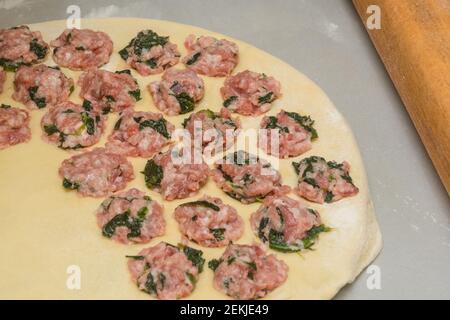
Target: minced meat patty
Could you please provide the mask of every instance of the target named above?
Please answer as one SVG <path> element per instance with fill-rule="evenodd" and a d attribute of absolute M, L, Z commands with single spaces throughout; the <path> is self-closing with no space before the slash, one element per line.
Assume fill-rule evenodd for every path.
<path fill-rule="evenodd" d="M 44 60 L 47 54 L 49 46 L 43 39 L 41 33 L 38 31 L 31 31 L 28 26 L 20 26 L 7 29 L 0 29 L 0 65 L 7 71 L 14 71 L 22 65 L 29 65 L 38 63 Z"/>
<path fill-rule="evenodd" d="M 183 122 L 183 126 L 189 133 L 194 142 L 199 144 L 205 151 L 208 150 L 212 155 L 226 150 L 231 147 L 234 143 L 241 127 L 241 124 L 238 118 L 232 118 L 229 109 L 223 108 L 218 112 L 214 112 L 208 109 L 202 110 L 192 114 Z M 200 133 L 200 137 L 196 136 Z M 202 141 L 197 141 L 197 139 Z"/>
<path fill-rule="evenodd" d="M 321 232 L 330 230 L 322 224 L 319 214 L 316 210 L 311 209 L 304 206 L 300 202 L 286 196 L 280 197 L 273 197 L 267 198 L 257 211 L 253 213 L 250 220 L 252 228 L 255 234 L 263 242 L 268 244 L 271 249 L 277 250 L 283 252 L 294 252 L 309 249 L 313 246 L 317 238 Z"/>
<path fill-rule="evenodd" d="M 183 159 L 183 149 L 178 150 L 172 148 L 165 152 L 158 154 L 152 159 L 148 161 L 143 172 L 146 184 L 149 188 L 161 193 L 165 200 L 170 200 L 181 199 L 193 196 L 206 184 L 209 174 L 209 168 L 200 155 L 199 163 L 196 163 L 195 158 L 187 159 Z"/>
<path fill-rule="evenodd" d="M 141 93 L 137 82 L 132 76 L 129 70 L 125 70 L 113 72 L 97 69 L 92 69 L 85 72 L 79 77 L 78 82 L 80 86 L 80 97 L 92 103 L 95 108 L 101 109 L 102 113 L 115 112 L 120 112 L 135 105 L 136 101 L 141 100 Z"/>
<path fill-rule="evenodd" d="M 8 105 L 2 104 L 0 106 L 0 150 L 20 143 L 27 142 L 31 139 L 31 133 L 29 125 L 30 117 L 28 111 L 21 109 L 12 107 Z"/>
<path fill-rule="evenodd" d="M 280 173 L 271 166 L 269 162 L 243 151 L 238 151 L 223 158 L 216 163 L 216 168 L 212 173 L 212 177 L 218 186 L 229 196 L 246 204 L 261 201 L 266 197 L 272 195 L 289 193 L 290 187 L 283 185 Z"/>
<path fill-rule="evenodd" d="M 353 196 L 357 194 L 359 190 L 354 184 L 352 179 L 349 174 L 350 166 L 346 161 L 339 163 L 332 161 L 327 162 L 324 158 L 316 156 L 312 156 L 297 163 L 293 163 L 294 169 L 299 176 L 298 181 L 298 185 L 295 191 L 298 195 L 310 201 L 320 203 L 328 203 L 337 201 L 343 198 Z"/>
<path fill-rule="evenodd" d="M 63 187 L 68 190 L 76 190 L 81 196 L 98 197 L 103 197 L 125 188 L 127 183 L 134 178 L 133 168 L 130 162 L 128 162 L 125 156 L 112 153 L 103 148 L 96 148 L 96 149 L 77 155 L 63 161 L 59 170 L 59 174 L 63 180 Z"/>
<path fill-rule="evenodd" d="M 67 101 L 50 108 L 41 120 L 41 127 L 43 131 L 43 139 L 49 143 L 54 144 L 63 149 L 76 149 L 88 147 L 97 143 L 100 139 L 105 127 L 105 117 L 101 115 L 84 103 L 83 106 Z"/>
<path fill-rule="evenodd" d="M 58 67 L 50 67 L 41 63 L 40 65 L 28 66 L 21 66 L 16 72 L 14 80 L 14 88 L 13 99 L 22 103 L 31 109 L 40 109 L 49 106 L 54 106 L 60 103 L 67 101 L 74 88 L 74 83 L 72 79 L 64 75 Z"/>
<path fill-rule="evenodd" d="M 108 62 L 113 50 L 113 43 L 110 37 L 104 32 L 87 29 L 65 29 L 61 35 L 50 43 L 53 48 L 54 46 L 53 57 L 55 61 L 59 66 L 68 68 L 74 70 L 86 70 L 92 68 L 100 67 Z"/>
<path fill-rule="evenodd" d="M 239 60 L 238 52 L 239 53 L 238 46 L 233 42 L 223 39 L 220 40 L 209 36 L 201 36 L 197 38 L 196 36 L 191 34 L 185 40 L 184 45 L 188 52 L 187 56 L 182 59 L 186 67 L 196 72 L 207 76 L 218 77 L 229 75 L 236 66 Z"/>
<path fill-rule="evenodd" d="M 98 226 L 101 228 L 103 236 L 107 237 L 124 244 L 135 243 L 146 243 L 156 237 L 164 235 L 166 223 L 164 219 L 162 206 L 157 202 L 153 200 L 143 192 L 137 189 L 134 188 L 111 196 L 102 202 L 96 213 Z"/>
<path fill-rule="evenodd" d="M 261 246 L 253 245 L 244 245 L 230 244 L 220 259 L 211 260 L 208 264 L 210 268 L 214 271 L 214 277 L 213 284 L 216 289 L 235 299 L 245 300 L 262 298 L 280 286 L 286 281 L 288 274 L 288 266 L 282 261 L 278 259 L 272 254 L 267 254 Z"/>
<path fill-rule="evenodd" d="M 223 203 L 221 199 L 207 196 L 204 196 L 198 200 L 181 204 L 175 209 L 174 214 L 175 218 L 179 225 L 180 230 L 185 237 L 205 247 L 219 247 L 228 245 L 229 243 L 237 240 L 242 236 L 244 229 L 244 223 L 242 219 L 234 208 Z"/>
<path fill-rule="evenodd" d="M 164 113 L 171 116 L 186 113 L 194 110 L 196 101 L 197 102 L 203 98 L 205 90 L 203 81 L 194 71 L 186 69 L 184 70 L 179 70 L 171 68 L 164 73 L 161 81 L 157 81 L 150 83 L 148 87 L 156 107 Z"/>
<path fill-rule="evenodd" d="M 205 260 L 202 258 L 203 252 L 186 246 L 177 247 L 161 241 L 158 245 L 141 250 L 137 256 L 128 256 L 128 267 L 131 274 L 132 281 L 136 283 L 139 289 L 160 299 L 169 300 L 179 299 L 187 296 L 192 293 L 202 271 Z"/>
<path fill-rule="evenodd" d="M 302 116 L 295 112 L 287 112 L 282 110 L 275 116 L 265 116 L 262 120 L 260 126 L 261 129 L 266 129 L 266 132 L 260 136 L 259 146 L 269 154 L 282 158 L 295 157 L 300 155 L 311 149 L 313 144 L 310 142 L 318 137 L 317 133 L 313 126 L 314 122 L 309 116 Z"/>
<path fill-rule="evenodd" d="M 281 85 L 275 78 L 262 74 L 246 70 L 235 75 L 230 76 L 226 78 L 224 85 L 220 90 L 224 101 L 223 106 L 234 112 L 247 116 L 255 116 L 260 115 L 268 111 L 272 107 L 272 102 L 281 96 Z"/>
<path fill-rule="evenodd" d="M 177 45 L 170 42 L 168 37 L 159 35 L 155 32 L 151 30 L 143 30 L 137 34 L 126 47 L 119 51 L 120 56 L 133 68 L 140 74 L 144 76 L 161 73 L 179 62 L 180 54 L 177 49 Z"/>
<path fill-rule="evenodd" d="M 139 112 L 127 110 L 121 114 L 119 119 L 116 123 L 113 131 L 109 137 L 106 147 L 116 153 L 124 154 L 128 156 L 149 158 L 161 150 L 162 148 L 170 143 L 171 135 L 175 128 L 171 123 L 165 120 L 161 114 L 149 112 Z"/>

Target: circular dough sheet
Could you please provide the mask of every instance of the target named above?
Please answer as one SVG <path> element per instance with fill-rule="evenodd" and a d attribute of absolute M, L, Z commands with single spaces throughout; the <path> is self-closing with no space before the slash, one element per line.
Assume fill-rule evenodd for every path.
<path fill-rule="evenodd" d="M 164 202 L 158 194 L 147 189 L 141 172 L 147 159 L 129 158 L 133 165 L 136 177 L 126 188 L 139 188 L 164 205 L 167 224 L 166 234 L 145 245 L 123 245 L 102 237 L 93 214 L 103 199 L 83 198 L 62 188 L 58 170 L 61 162 L 72 155 L 42 141 L 39 123 L 45 110 L 31 111 L 32 141 L 0 151 L 0 298 L 43 299 L 55 298 L 70 299 L 150 299 L 150 296 L 140 291 L 130 279 L 125 256 L 137 254 L 142 248 L 164 241 L 174 244 L 180 243 L 181 236 L 173 216 L 174 207 L 185 201 Z M 327 160 L 348 161 L 351 166 L 351 175 L 360 190 L 359 195 L 330 204 L 319 205 L 303 202 L 319 211 L 325 224 L 333 228 L 332 232 L 321 234 L 313 251 L 290 254 L 272 252 L 289 265 L 289 274 L 286 282 L 268 295 L 266 299 L 330 299 L 345 285 L 351 282 L 375 257 L 381 249 L 381 236 L 370 198 L 365 170 L 354 136 L 343 118 L 321 89 L 304 75 L 278 59 L 245 43 L 201 28 L 164 21 L 129 18 L 109 18 L 105 19 L 83 19 L 81 27 L 104 31 L 109 34 L 114 43 L 114 52 L 109 63 L 102 68 L 113 71 L 129 68 L 117 53 L 142 29 L 151 29 L 162 35 L 169 35 L 171 41 L 177 44 L 183 57 L 186 52 L 182 43 L 188 34 L 205 35 L 228 39 L 237 43 L 240 50 L 240 61 L 234 73 L 248 69 L 273 76 L 281 82 L 283 97 L 275 102 L 268 115 L 275 115 L 281 108 L 313 117 L 319 136 L 311 151 L 295 159 L 281 160 L 279 164 L 284 183 L 294 187 L 297 179 L 290 162 L 312 155 L 324 156 Z M 245 221 L 245 233 L 237 243 L 250 244 L 259 241 L 250 230 L 249 217 L 260 204 L 243 205 L 225 195 L 210 180 L 195 199 L 204 194 L 219 197 L 236 208 Z M 205 266 L 195 290 L 188 298 L 195 299 L 227 299 L 225 295 L 212 287 L 213 272 Z M 205 80 L 206 94 L 196 110 L 204 108 L 219 110 L 222 102 L 219 90 L 225 78 L 201 77 Z M 135 110 L 158 112 L 146 87 L 149 82 L 159 79 L 161 75 L 141 77 L 134 71 L 144 97 L 137 104 Z M 57 37 L 65 27 L 65 21 L 52 21 L 30 25 L 31 30 L 40 30 L 47 43 Z M 79 266 L 81 273 L 81 289 L 71 291 L 67 286 L 71 266 Z M 24 107 L 11 99 L 13 74 L 8 72 L 4 93 L 0 97 L 0 102 L 19 107 Z M 191 243 L 193 247 L 202 249 L 207 260 L 219 257 L 225 248 L 203 248 Z M 240 116 L 244 128 L 258 128 L 261 117 L 255 118 Z M 97 147 L 103 145 L 118 116 L 109 115 L 108 129 Z M 187 115 L 166 118 L 178 127 Z M 64 73 L 76 80 L 81 73 L 63 69 Z M 70 100 L 81 102 L 78 96 L 79 90 L 78 85 Z M 55 66 L 50 54 L 44 63 Z M 183 68 L 181 63 L 175 67 Z"/>

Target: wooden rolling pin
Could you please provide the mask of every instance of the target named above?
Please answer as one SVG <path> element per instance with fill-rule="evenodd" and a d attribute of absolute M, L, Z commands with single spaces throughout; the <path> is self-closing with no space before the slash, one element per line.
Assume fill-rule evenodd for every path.
<path fill-rule="evenodd" d="M 355 6 L 398 92 L 447 191 L 450 196 L 450 0 L 352 0 Z M 376 4 L 381 10 L 381 28 L 369 30 L 367 21 L 373 12 L 368 13 L 368 7 Z"/>

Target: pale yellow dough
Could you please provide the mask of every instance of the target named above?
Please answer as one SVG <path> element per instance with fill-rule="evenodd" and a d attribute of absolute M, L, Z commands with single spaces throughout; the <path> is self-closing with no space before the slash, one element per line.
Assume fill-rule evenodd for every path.
<path fill-rule="evenodd" d="M 163 202 L 160 196 L 146 188 L 142 174 L 146 159 L 129 158 L 133 164 L 136 177 L 127 187 L 136 187 L 147 192 L 154 199 L 163 204 L 168 227 L 165 237 L 156 238 L 148 245 L 123 245 L 102 237 L 93 214 L 103 199 L 81 198 L 74 192 L 67 192 L 62 188 L 58 170 L 61 162 L 72 154 L 45 143 L 41 138 L 40 120 L 45 111 L 31 111 L 32 140 L 28 143 L 14 146 L 0 152 L 0 298 L 46 299 L 51 298 L 74 299 L 150 299 L 150 296 L 140 291 L 130 279 L 125 256 L 135 254 L 145 247 L 163 240 L 176 245 L 181 239 L 172 210 L 183 201 Z M 321 89 L 304 75 L 278 59 L 241 41 L 196 27 L 163 21 L 129 18 L 109 18 L 105 19 L 82 20 L 82 27 L 107 32 L 114 42 L 114 52 L 109 63 L 102 68 L 113 71 L 129 68 L 117 53 L 142 29 L 152 29 L 162 35 L 169 35 L 171 41 L 177 44 L 183 57 L 186 52 L 182 43 L 188 34 L 210 35 L 235 41 L 240 48 L 240 61 L 235 72 L 247 69 L 272 75 L 281 82 L 283 97 L 276 101 L 269 114 L 274 115 L 282 108 L 311 116 L 316 122 L 319 139 L 313 143 L 313 150 L 294 160 L 313 155 L 324 156 L 327 160 L 348 161 L 351 165 L 351 174 L 360 191 L 358 195 L 332 204 L 318 205 L 306 203 L 319 210 L 325 224 L 333 228 L 332 232 L 322 234 L 314 250 L 299 254 L 285 254 L 273 252 L 290 266 L 288 280 L 280 287 L 268 295 L 266 299 L 330 299 L 345 285 L 351 282 L 378 254 L 383 244 L 370 197 L 363 163 L 353 134 L 345 121 Z M 251 231 L 249 221 L 250 214 L 258 208 L 258 204 L 243 205 L 222 193 L 210 180 L 200 193 L 219 197 L 236 208 L 245 221 L 245 233 L 238 243 L 249 244 L 258 241 Z M 215 290 L 212 285 L 213 273 L 206 266 L 190 299 L 227 299 L 225 295 Z M 225 78 L 202 77 L 205 81 L 206 93 L 197 110 L 204 108 L 219 110 L 222 100 L 218 91 Z M 144 97 L 136 106 L 137 110 L 157 112 L 146 87 L 149 82 L 159 79 L 161 75 L 141 77 L 134 71 Z M 52 21 L 31 25 L 31 30 L 40 30 L 48 43 L 65 29 L 65 21 Z M 66 287 L 67 269 L 71 264 L 81 267 L 81 290 L 70 290 Z M 293 187 L 297 182 L 290 160 L 281 160 L 280 169 L 285 183 Z M 8 73 L 5 90 L 0 97 L 0 102 L 25 108 L 11 99 L 13 74 Z M 249 118 L 241 116 L 244 128 L 257 128 L 261 117 Z M 217 258 L 223 253 L 223 248 L 210 249 L 203 248 L 205 259 Z M 118 116 L 112 114 L 108 121 L 108 129 L 98 146 L 102 146 Z M 186 116 L 166 117 L 178 127 Z M 63 69 L 66 74 L 76 80 L 81 73 Z M 80 103 L 78 86 L 70 99 Z M 45 63 L 55 65 L 50 54 Z M 181 63 L 175 67 L 183 68 Z"/>

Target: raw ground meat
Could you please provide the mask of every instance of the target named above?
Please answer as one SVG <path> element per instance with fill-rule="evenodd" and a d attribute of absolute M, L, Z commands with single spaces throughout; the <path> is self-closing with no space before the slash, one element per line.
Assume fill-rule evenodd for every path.
<path fill-rule="evenodd" d="M 102 229 L 102 235 L 124 244 L 135 243 L 146 243 L 156 237 L 164 235 L 166 225 L 163 214 L 163 207 L 157 202 L 153 200 L 143 192 L 137 189 L 133 188 L 130 190 L 115 194 L 103 201 L 96 214 L 98 226 Z"/>
<path fill-rule="evenodd" d="M 267 254 L 261 246 L 253 245 L 244 245 L 230 244 L 220 259 L 209 261 L 209 267 L 214 270 L 214 280 L 213 284 L 216 289 L 235 299 L 245 300 L 262 298 L 280 286 L 286 281 L 288 274 L 288 266 L 282 261 L 278 259 L 272 254 Z"/>
<path fill-rule="evenodd" d="M 191 34 L 185 40 L 184 45 L 188 52 L 187 56 L 183 58 L 183 63 L 190 69 L 196 72 L 207 76 L 218 77 L 229 75 L 236 66 L 239 60 L 238 54 L 239 52 L 238 46 L 234 43 L 224 39 L 219 40 L 213 37 L 207 36 L 203 36 L 196 38 L 196 36 Z"/>
<path fill-rule="evenodd" d="M 27 142 L 31 139 L 31 133 L 29 125 L 30 120 L 29 113 L 25 110 L 17 108 L 10 107 L 9 105 L 1 104 L 0 107 L 0 150 L 20 143 Z"/>
<path fill-rule="evenodd" d="M 232 118 L 230 111 L 223 107 L 219 112 L 214 112 L 208 109 L 202 110 L 192 114 L 183 123 L 183 127 L 189 132 L 191 139 L 195 140 L 193 144 L 201 146 L 205 152 L 204 153 L 213 155 L 226 150 L 234 144 L 241 127 L 240 119 L 236 118 Z"/>
<path fill-rule="evenodd" d="M 304 206 L 300 202 L 286 196 L 280 197 L 271 197 L 267 198 L 257 211 L 253 213 L 250 220 L 252 228 L 255 234 L 263 242 L 268 244 L 271 249 L 277 250 L 283 252 L 294 252 L 309 249 L 313 246 L 320 233 L 330 230 L 322 224 L 319 214 L 316 210 L 311 209 Z"/>
<path fill-rule="evenodd" d="M 63 149 L 76 149 L 88 147 L 97 143 L 100 139 L 106 125 L 104 116 L 100 115 L 95 111 L 90 108 L 85 108 L 86 105 L 83 106 L 67 101 L 50 108 L 41 120 L 41 127 L 43 131 L 42 138 L 49 143 L 54 144 Z"/>
<path fill-rule="evenodd" d="M 6 72 L 4 70 L 0 70 L 0 95 L 3 92 L 4 84 L 6 80 Z"/>
<path fill-rule="evenodd" d="M 181 233 L 187 238 L 205 247 L 219 247 L 228 245 L 229 243 L 237 240 L 242 236 L 244 229 L 244 223 L 242 219 L 234 208 L 223 203 L 221 199 L 207 196 L 204 196 L 198 200 L 181 204 L 175 209 L 174 214 L 176 221 L 178 222 Z"/>
<path fill-rule="evenodd" d="M 179 70 L 171 68 L 164 73 L 161 81 L 156 81 L 149 84 L 148 88 L 151 94 L 156 107 L 164 113 L 171 116 L 186 113 L 191 111 L 195 108 L 195 103 L 199 101 L 203 98 L 205 90 L 203 81 L 194 71 L 186 69 L 184 70 Z"/>
<path fill-rule="evenodd" d="M 41 64 L 40 65 L 28 66 L 21 66 L 16 72 L 14 80 L 14 88 L 13 99 L 22 103 L 31 109 L 40 109 L 49 106 L 53 106 L 63 102 L 67 101 L 74 88 L 74 83 L 72 79 L 65 76 L 58 67 L 51 67 Z"/>
<path fill-rule="evenodd" d="M 136 80 L 131 75 L 130 70 L 125 70 L 113 72 L 97 69 L 92 69 L 85 72 L 78 78 L 78 85 L 80 85 L 80 97 L 91 102 L 96 108 L 100 108 L 102 113 L 106 114 L 109 112 L 120 112 L 135 105 L 136 101 L 140 100 L 140 90 Z"/>
<path fill-rule="evenodd" d="M 349 174 L 350 166 L 346 161 L 339 163 L 332 161 L 327 162 L 323 157 L 312 156 L 297 163 L 293 162 L 294 168 L 299 176 L 298 185 L 295 191 L 298 195 L 310 201 L 320 203 L 328 203 L 337 201 L 343 198 L 353 196 L 357 194 L 359 190 L 354 184 Z"/>
<path fill-rule="evenodd" d="M 300 114 L 293 112 L 287 112 L 282 110 L 275 116 L 265 116 L 262 120 L 260 126 L 261 129 L 268 129 L 260 135 L 259 146 L 267 153 L 281 158 L 296 157 L 310 150 L 312 147 L 311 141 L 318 137 L 317 133 L 313 126 L 314 122 L 309 116 L 301 116 Z"/>
<path fill-rule="evenodd" d="M 145 180 L 148 187 L 162 194 L 164 200 L 170 200 L 181 199 L 193 196 L 206 184 L 209 174 L 209 168 L 207 164 L 203 162 L 201 155 L 194 158 L 194 154 L 190 159 L 183 155 L 183 149 L 177 150 L 176 148 L 172 148 L 167 151 L 159 154 L 147 162 L 144 172 Z M 186 162 L 182 159 L 185 158 Z"/>
<path fill-rule="evenodd" d="M 160 299 L 168 300 L 179 299 L 188 296 L 195 289 L 195 285 L 203 269 L 203 265 L 205 261 L 202 257 L 203 252 L 189 247 L 177 247 L 161 241 L 158 245 L 141 250 L 137 256 L 126 256 L 129 258 L 128 265 L 132 281 L 136 283 L 139 289 Z"/>
<path fill-rule="evenodd" d="M 229 196 L 246 204 L 260 201 L 268 196 L 278 194 L 285 194 L 290 191 L 290 187 L 282 185 L 281 177 L 280 173 L 276 170 L 266 161 L 248 153 L 243 151 L 238 151 L 225 157 L 216 163 L 216 168 L 211 174 L 218 187 L 222 189 Z"/>
<path fill-rule="evenodd" d="M 55 61 L 59 66 L 68 68 L 74 70 L 85 70 L 102 66 L 108 62 L 113 50 L 113 43 L 110 37 L 104 32 L 87 29 L 65 29 L 61 35 L 50 43 L 53 48 L 53 57 Z"/>
<path fill-rule="evenodd" d="M 162 148 L 170 143 L 171 134 L 175 128 L 172 124 L 166 121 L 161 114 L 148 112 L 137 112 L 126 109 L 121 115 L 114 128 L 114 130 L 108 138 L 106 146 L 111 151 L 129 156 L 149 158 L 159 152 Z"/>
<path fill-rule="evenodd" d="M 161 73 L 165 70 L 175 65 L 179 62 L 180 54 L 177 49 L 177 45 L 170 42 L 169 37 L 161 36 L 151 30 L 143 30 L 137 34 L 126 47 L 119 51 L 120 56 L 133 68 L 140 74 L 144 76 Z"/>
<path fill-rule="evenodd" d="M 255 116 L 260 115 L 266 112 L 271 108 L 272 102 L 281 96 L 281 85 L 277 80 L 270 76 L 246 70 L 235 75 L 230 76 L 226 78 L 224 85 L 220 90 L 224 101 L 223 106 L 232 111 L 247 116 Z"/>
<path fill-rule="evenodd" d="M 49 46 L 42 38 L 40 31 L 31 31 L 28 26 L 20 26 L 7 29 L 0 29 L 0 64 L 6 71 L 14 71 L 22 65 L 28 65 L 37 63 L 42 61 L 45 59 Z"/>
<path fill-rule="evenodd" d="M 133 168 L 130 162 L 128 162 L 125 156 L 116 154 L 109 152 L 103 148 L 96 148 L 96 149 L 77 155 L 63 161 L 59 170 L 59 174 L 63 180 L 63 187 L 68 190 L 76 190 L 81 196 L 100 197 L 108 196 L 114 192 L 124 189 L 127 183 L 134 178 Z"/>

